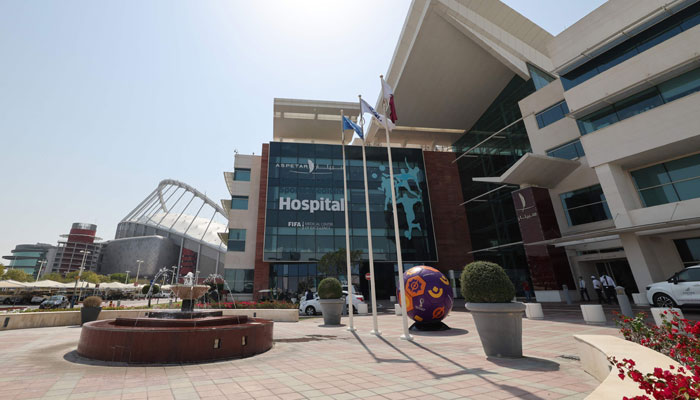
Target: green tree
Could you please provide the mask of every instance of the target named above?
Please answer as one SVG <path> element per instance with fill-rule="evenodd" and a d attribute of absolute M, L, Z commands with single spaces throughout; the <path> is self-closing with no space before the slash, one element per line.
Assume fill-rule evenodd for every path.
<path fill-rule="evenodd" d="M 5 272 L 5 268 L 4 264 L 0 263 L 0 276 L 4 274 Z"/>
<path fill-rule="evenodd" d="M 117 282 L 124 283 L 126 278 L 126 274 L 124 273 L 115 273 L 109 275 L 109 280 L 112 282 Z"/>
<path fill-rule="evenodd" d="M 346 271 L 346 248 L 342 248 L 335 251 L 324 254 L 318 263 L 318 271 L 327 275 L 339 275 Z M 355 264 L 360 260 L 362 252 L 359 250 L 350 251 L 350 263 Z"/>
<path fill-rule="evenodd" d="M 47 274 L 43 275 L 43 279 L 48 280 L 50 280 L 64 283 L 69 281 L 61 275 L 62 274 L 55 272 L 54 272 Z"/>
<path fill-rule="evenodd" d="M 32 276 L 19 269 L 11 269 L 6 271 L 4 278 L 13 280 L 21 282 L 27 282 L 33 280 Z"/>

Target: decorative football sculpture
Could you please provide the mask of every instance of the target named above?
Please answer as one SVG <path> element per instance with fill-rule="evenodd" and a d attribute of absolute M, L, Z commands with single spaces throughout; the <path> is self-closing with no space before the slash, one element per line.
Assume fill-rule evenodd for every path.
<path fill-rule="evenodd" d="M 406 298 L 406 308 L 407 315 L 419 324 L 427 324 L 439 322 L 447 316 L 451 309 L 453 304 L 453 293 L 449 281 L 445 275 L 435 268 L 427 266 L 417 266 L 410 269 L 404 273 L 404 279 Z"/>

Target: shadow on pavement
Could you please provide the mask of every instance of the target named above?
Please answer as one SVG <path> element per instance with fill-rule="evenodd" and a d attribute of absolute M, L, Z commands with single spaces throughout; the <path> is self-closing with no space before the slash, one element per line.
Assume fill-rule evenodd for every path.
<path fill-rule="evenodd" d="M 543 372 L 556 371 L 560 369 L 560 364 L 550 360 L 526 356 L 522 358 L 509 358 L 487 357 L 487 360 L 501 367 L 518 370 L 531 371 L 539 371 Z"/>

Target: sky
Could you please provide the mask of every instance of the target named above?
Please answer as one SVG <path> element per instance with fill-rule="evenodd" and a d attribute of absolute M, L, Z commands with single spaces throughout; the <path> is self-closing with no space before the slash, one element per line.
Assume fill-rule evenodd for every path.
<path fill-rule="evenodd" d="M 102 239 L 113 239 L 118 222 L 164 179 L 176 179 L 192 185 L 217 202 L 228 195 L 222 172 L 232 170 L 234 152 L 260 154 L 262 143 L 272 140 L 273 97 L 351 101 L 359 94 L 374 100 L 379 94 L 378 74 L 386 73 L 411 2 L 406 0 L 356 1 L 301 0 L 235 1 L 206 0 L 194 1 L 157 0 L 141 1 L 48 0 L 44 1 L 0 0 L 0 205 L 0 256 L 9 254 L 16 244 L 41 242 L 55 244 L 61 234 L 67 234 L 73 222 L 95 223 Z M 505 0 L 504 2 L 554 35 L 602 4 L 603 0 Z"/>

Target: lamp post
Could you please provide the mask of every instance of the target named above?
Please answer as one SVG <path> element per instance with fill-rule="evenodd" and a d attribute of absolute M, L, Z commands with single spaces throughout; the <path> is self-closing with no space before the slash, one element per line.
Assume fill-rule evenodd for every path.
<path fill-rule="evenodd" d="M 128 279 L 130 271 L 128 269 L 126 272 L 126 276 L 125 281 L 124 283 L 126 284 L 128 283 Z"/>
<path fill-rule="evenodd" d="M 39 269 L 37 273 L 37 276 L 35 282 L 38 282 L 39 279 L 43 268 L 47 262 L 48 261 L 44 259 L 44 260 L 39 261 Z"/>
<path fill-rule="evenodd" d="M 138 285 L 138 281 L 140 272 L 140 268 L 142 264 L 145 261 L 141 260 L 136 260 L 137 265 L 138 264 L 136 277 L 135 280 L 134 285 L 136 286 Z"/>
<path fill-rule="evenodd" d="M 172 274 L 171 285 L 174 285 L 175 283 L 176 274 L 177 266 L 173 266 L 171 267 L 172 271 Z"/>
<path fill-rule="evenodd" d="M 79 252 L 83 254 L 83 256 L 81 264 L 78 275 L 75 282 L 73 295 L 71 299 L 71 301 L 70 308 L 74 308 L 76 297 L 77 287 L 84 269 L 86 259 L 87 255 L 92 252 L 86 250 L 82 250 Z"/>

